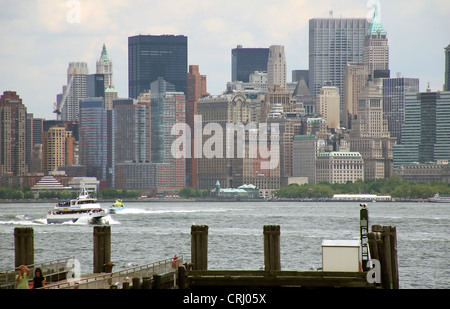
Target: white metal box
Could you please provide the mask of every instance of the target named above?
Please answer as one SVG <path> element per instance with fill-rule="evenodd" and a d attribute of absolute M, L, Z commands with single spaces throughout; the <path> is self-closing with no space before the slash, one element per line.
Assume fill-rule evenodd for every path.
<path fill-rule="evenodd" d="M 322 247 L 322 267 L 323 271 L 343 271 L 356 272 L 360 271 L 361 253 L 360 248 L 361 244 L 359 240 L 323 240 L 321 245 Z"/>

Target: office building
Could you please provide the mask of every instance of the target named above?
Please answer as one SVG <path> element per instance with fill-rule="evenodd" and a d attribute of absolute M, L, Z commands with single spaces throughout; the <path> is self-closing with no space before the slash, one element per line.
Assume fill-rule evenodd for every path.
<path fill-rule="evenodd" d="M 405 122 L 402 126 L 401 137 L 401 144 L 394 146 L 394 169 L 413 162 L 423 163 L 436 162 L 439 160 L 450 160 L 450 92 L 432 92 L 428 89 L 426 92 L 412 93 L 407 93 L 405 101 Z"/>
<path fill-rule="evenodd" d="M 159 78 L 163 78 L 167 82 L 172 84 L 177 92 L 187 93 L 187 74 L 188 70 L 187 57 L 187 37 L 182 35 L 137 35 L 128 38 L 128 76 L 129 98 L 136 99 L 142 93 L 148 92 L 151 84 Z"/>
<path fill-rule="evenodd" d="M 361 63 L 349 63 L 344 67 L 343 76 L 343 96 L 342 123 L 343 127 L 351 129 L 351 120 L 357 115 L 358 107 L 358 98 L 359 94 L 364 87 L 369 76 L 368 71 L 368 67 Z"/>
<path fill-rule="evenodd" d="M 100 181 L 107 181 L 107 175 L 110 158 L 108 158 L 111 154 L 111 138 L 109 129 L 111 111 L 108 111 L 103 108 L 103 98 L 89 98 L 81 100 L 80 107 L 79 134 L 79 163 L 86 166 L 88 177 L 95 177 Z"/>
<path fill-rule="evenodd" d="M 293 140 L 293 177 L 307 177 L 309 184 L 316 184 L 316 158 L 319 151 L 319 140 L 313 135 L 296 135 Z"/>
<path fill-rule="evenodd" d="M 269 55 L 269 48 L 243 48 L 242 45 L 238 45 L 236 48 L 232 49 L 232 60 L 231 58 L 232 68 L 231 81 L 234 82 L 239 81 L 244 82 L 249 82 L 249 75 L 256 71 L 267 72 L 268 59 Z"/>
<path fill-rule="evenodd" d="M 194 128 L 194 117 L 197 113 L 197 103 L 200 98 L 206 95 L 210 95 L 207 92 L 207 86 L 206 75 L 201 75 L 199 71 L 199 65 L 189 65 L 189 71 L 187 75 L 187 83 L 186 106 L 186 111 L 185 115 L 187 124 L 191 130 L 191 133 Z M 197 166 L 198 162 L 196 157 L 195 159 L 193 154 L 194 146 L 194 139 L 188 139 L 191 144 L 191 154 L 190 158 L 186 158 L 185 165 L 186 163 L 186 176 L 187 186 L 197 188 Z"/>
<path fill-rule="evenodd" d="M 340 99 L 339 88 L 335 86 L 324 85 L 317 96 L 316 103 L 316 112 L 326 119 L 328 128 L 331 129 L 336 129 L 340 127 Z"/>
<path fill-rule="evenodd" d="M 66 130 L 63 124 L 58 126 L 53 126 L 47 130 L 44 134 L 43 139 L 43 169 L 45 173 L 56 171 L 61 167 L 72 165 L 74 164 L 74 138 L 71 131 Z"/>
<path fill-rule="evenodd" d="M 350 62 L 362 63 L 365 37 L 369 28 L 369 23 L 366 18 L 314 18 L 309 21 L 309 86 L 311 93 L 315 96 L 319 94 L 321 88 L 325 82 L 331 82 L 331 85 L 339 88 L 339 93 L 343 94 L 343 68 Z M 341 106 L 343 100 L 341 96 Z"/>
<path fill-rule="evenodd" d="M 151 128 L 151 162 L 156 163 L 164 163 L 164 100 L 166 93 L 171 92 L 175 92 L 175 86 L 162 78 L 158 78 L 157 80 L 150 84 L 151 102 L 151 122 L 150 120 Z"/>
<path fill-rule="evenodd" d="M 0 150 L 0 176 L 25 176 L 28 171 L 28 166 L 26 163 L 26 136 L 27 110 L 20 97 L 15 91 L 5 91 L 2 96 L 0 96 Z"/>
<path fill-rule="evenodd" d="M 86 76 L 86 96 L 89 97 L 100 97 L 105 98 L 105 78 L 104 74 L 101 74 L 98 73 L 94 74 L 90 74 Z"/>
<path fill-rule="evenodd" d="M 62 94 L 57 95 L 57 107 L 55 110 L 59 120 L 68 121 L 79 121 L 79 110 L 80 100 L 87 98 L 87 76 L 89 73 L 87 63 L 83 62 L 70 62 L 67 71 L 67 85 L 63 86 L 63 90 Z"/>
<path fill-rule="evenodd" d="M 109 59 L 105 44 L 103 44 L 101 55 L 99 59 L 96 63 L 96 73 L 99 74 L 103 74 L 104 76 L 104 88 L 114 88 L 113 77 L 113 64 L 111 60 Z"/>
<path fill-rule="evenodd" d="M 286 90 L 286 84 L 287 80 L 286 75 L 287 74 L 286 70 L 286 61 L 284 49 L 284 46 L 278 45 L 273 45 L 269 47 L 269 54 L 267 66 L 267 84 L 269 89 L 277 85 L 278 86 Z"/>
<path fill-rule="evenodd" d="M 150 162 L 150 104 L 141 103 L 134 99 L 117 99 L 113 101 L 112 129 L 113 137 L 112 136 L 113 146 L 112 150 L 114 155 L 113 164 L 122 163 L 127 161 L 134 162 Z"/>
<path fill-rule="evenodd" d="M 416 93 L 419 92 L 419 79 L 415 78 L 398 77 L 396 78 L 388 78 L 382 79 L 383 105 L 383 113 L 388 122 L 388 129 L 392 137 L 397 138 L 397 144 L 401 144 L 401 128 L 405 121 L 405 99 L 408 92 Z"/>
<path fill-rule="evenodd" d="M 43 132 L 43 128 L 44 118 L 34 118 L 33 114 L 29 113 L 27 114 L 26 137 L 26 163 L 29 167 L 28 169 L 29 173 L 35 173 L 42 172 L 42 154 Z"/>
<path fill-rule="evenodd" d="M 444 91 L 450 91 L 450 43 L 445 49 L 445 67 L 444 72 L 445 70 L 444 85 Z"/>
<path fill-rule="evenodd" d="M 379 7 L 375 5 L 374 14 L 368 30 L 367 36 L 365 37 L 364 48 L 364 63 L 368 68 L 368 73 L 375 78 L 381 73 L 378 72 L 389 72 L 389 46 L 388 41 L 387 34 L 381 22 Z"/>
<path fill-rule="evenodd" d="M 316 167 L 316 181 L 317 183 L 323 180 L 327 181 L 330 183 L 339 183 L 354 182 L 358 180 L 364 181 L 364 161 L 360 153 L 356 152 L 340 152 L 334 151 L 332 152 L 322 152 L 317 154 Z"/>
<path fill-rule="evenodd" d="M 390 178 L 393 173 L 393 147 L 397 140 L 389 134 L 387 121 L 384 117 L 383 110 L 382 94 L 373 83 L 372 79 L 369 79 L 360 93 L 358 100 L 358 109 L 357 116 L 352 121 L 352 129 L 350 133 L 350 150 L 361 154 L 364 161 L 364 180 Z"/>

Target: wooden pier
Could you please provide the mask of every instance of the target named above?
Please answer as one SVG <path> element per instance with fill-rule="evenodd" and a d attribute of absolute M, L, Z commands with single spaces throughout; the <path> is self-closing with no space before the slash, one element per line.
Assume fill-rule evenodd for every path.
<path fill-rule="evenodd" d="M 170 258 L 159 262 L 133 268 L 112 272 L 111 252 L 111 226 L 94 226 L 94 274 L 82 277 L 77 280 L 66 279 L 47 285 L 46 289 L 119 289 L 187 289 L 213 287 L 286 287 L 317 288 L 342 288 L 387 289 L 399 289 L 399 283 L 397 252 L 397 243 L 396 228 L 392 226 L 384 226 L 376 225 L 372 226 L 372 231 L 368 232 L 368 217 L 365 209 L 361 209 L 361 237 L 362 259 L 360 260 L 359 271 L 281 271 L 281 261 L 280 243 L 281 231 L 278 225 L 263 226 L 264 242 L 264 270 L 208 270 L 208 235 L 209 227 L 205 225 L 191 225 L 191 261 L 183 261 L 182 255 L 178 259 Z M 16 228 L 15 236 L 21 239 L 16 241 L 16 263 L 30 257 L 34 257 L 32 240 L 33 236 L 32 230 L 19 231 L 23 228 Z M 60 268 L 60 273 L 67 274 L 68 269 Z M 363 265 L 368 261 L 374 261 L 373 266 Z M 369 250 L 365 252 L 364 247 Z"/>

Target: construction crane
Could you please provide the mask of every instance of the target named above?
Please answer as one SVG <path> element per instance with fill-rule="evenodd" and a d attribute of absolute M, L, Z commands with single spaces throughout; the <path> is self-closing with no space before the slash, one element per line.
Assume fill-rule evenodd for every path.
<path fill-rule="evenodd" d="M 75 67 L 72 73 L 72 75 L 64 92 L 62 98 L 59 103 L 59 107 L 57 103 L 54 103 L 54 109 L 53 113 L 56 113 L 57 115 L 57 120 L 61 120 L 61 113 L 64 107 L 69 93 L 75 76 L 77 67 Z"/>

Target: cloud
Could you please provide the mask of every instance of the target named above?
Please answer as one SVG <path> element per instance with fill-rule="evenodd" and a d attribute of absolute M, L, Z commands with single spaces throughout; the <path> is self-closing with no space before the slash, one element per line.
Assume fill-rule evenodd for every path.
<path fill-rule="evenodd" d="M 199 64 L 201 73 L 207 75 L 208 91 L 214 95 L 224 90 L 227 82 L 231 79 L 231 50 L 240 44 L 246 47 L 268 47 L 272 45 L 284 45 L 288 67 L 288 77 L 293 69 L 308 69 L 308 27 L 310 18 L 325 17 L 332 11 L 334 17 L 365 17 L 369 8 L 366 7 L 367 0 L 211 0 L 132 0 L 80 0 L 80 22 L 69 22 L 67 16 L 75 6 L 67 6 L 76 0 L 24 0 L 18 1 L 0 0 L 0 36 L 2 40 L 0 51 L 0 92 L 13 89 L 22 97 L 29 110 L 39 116 L 53 118 L 52 105 L 66 81 L 66 70 L 70 61 L 86 61 L 91 73 L 95 73 L 95 62 L 100 57 L 101 47 L 105 43 L 114 66 L 114 81 L 121 97 L 128 96 L 128 36 L 140 34 L 182 34 L 188 36 L 188 64 Z M 399 72 L 408 77 L 426 78 L 421 85 L 429 80 L 433 89 L 441 88 L 443 81 L 443 48 L 450 43 L 448 36 L 450 1 L 436 0 L 427 1 L 382 0 L 382 21 L 389 35 L 391 58 L 391 73 Z"/>

